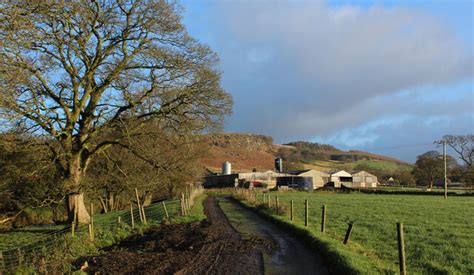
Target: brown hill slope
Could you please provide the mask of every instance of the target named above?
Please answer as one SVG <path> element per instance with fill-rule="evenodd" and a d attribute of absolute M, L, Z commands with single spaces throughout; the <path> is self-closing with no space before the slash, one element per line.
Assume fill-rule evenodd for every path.
<path fill-rule="evenodd" d="M 206 141 L 210 147 L 208 154 L 202 158 L 202 164 L 208 169 L 215 172 L 219 172 L 224 161 L 231 162 L 233 171 L 250 171 L 255 168 L 259 171 L 270 170 L 274 168 L 274 159 L 277 157 L 282 157 L 286 163 L 300 163 L 303 168 L 317 161 L 337 162 L 338 165 L 346 163 L 355 164 L 362 161 L 386 162 L 399 165 L 407 165 L 407 163 L 394 158 L 362 151 L 354 150 L 347 152 L 334 147 L 330 145 L 299 141 L 282 145 L 274 144 L 271 137 L 262 135 L 235 133 L 220 133 L 206 136 Z M 339 166 L 335 166 L 332 168 L 339 168 Z"/>
<path fill-rule="evenodd" d="M 260 135 L 233 133 L 224 133 L 222 134 L 213 134 L 208 136 L 208 143 L 210 146 L 209 154 L 202 158 L 203 165 L 209 170 L 217 172 L 221 170 L 221 166 L 224 161 L 228 161 L 231 162 L 233 171 L 250 171 L 254 168 L 260 171 L 269 170 L 273 169 L 274 158 L 276 157 L 276 152 L 273 148 L 273 140 L 271 137 Z"/>

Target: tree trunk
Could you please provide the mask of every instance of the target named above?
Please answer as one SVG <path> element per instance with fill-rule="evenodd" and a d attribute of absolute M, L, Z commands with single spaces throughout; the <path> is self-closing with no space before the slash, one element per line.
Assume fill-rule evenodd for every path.
<path fill-rule="evenodd" d="M 434 180 L 432 179 L 430 179 L 428 184 L 428 188 L 427 188 L 430 192 L 431 190 L 432 189 Z"/>
<path fill-rule="evenodd" d="M 74 215 L 78 215 L 76 217 L 76 223 L 79 224 L 89 224 L 91 219 L 89 214 L 85 206 L 84 201 L 84 194 L 82 193 L 77 193 L 73 194 L 69 194 L 67 197 L 68 214 L 68 218 L 69 222 L 73 222 L 74 220 Z"/>
<path fill-rule="evenodd" d="M 86 167 L 88 162 L 86 157 L 81 154 L 83 153 L 79 152 L 75 154 L 68 161 L 69 172 L 68 187 L 71 193 L 66 197 L 66 203 L 68 215 L 68 221 L 71 222 L 74 220 L 74 216 L 76 215 L 76 223 L 81 224 L 86 224 L 90 223 L 90 216 L 84 204 L 84 194 L 80 190 L 81 186 L 81 182 L 85 174 Z"/>

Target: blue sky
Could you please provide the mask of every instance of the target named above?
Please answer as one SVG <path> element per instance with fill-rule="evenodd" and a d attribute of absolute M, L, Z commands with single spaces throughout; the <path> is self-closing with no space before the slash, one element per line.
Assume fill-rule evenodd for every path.
<path fill-rule="evenodd" d="M 226 131 L 256 133 L 273 136 L 276 143 L 303 140 L 332 144 L 343 149 L 359 149 L 393 156 L 408 161 L 414 161 L 418 155 L 428 150 L 438 149 L 432 143 L 446 134 L 472 134 L 474 130 L 474 2 L 469 0 L 395 1 L 251 0 L 214 1 L 187 0 L 182 2 L 184 9 L 183 20 L 191 35 L 209 46 L 220 55 L 223 87 L 235 97 L 233 115 L 227 119 Z"/>

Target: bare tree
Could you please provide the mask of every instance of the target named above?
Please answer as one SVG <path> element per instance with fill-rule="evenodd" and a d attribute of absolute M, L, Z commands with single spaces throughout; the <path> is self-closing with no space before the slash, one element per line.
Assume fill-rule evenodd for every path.
<path fill-rule="evenodd" d="M 134 138 L 129 133 L 131 125 L 146 129 L 148 121 L 159 120 L 161 125 L 179 130 L 183 123 L 197 131 L 221 125 L 223 116 L 230 112 L 232 98 L 220 87 L 220 74 L 214 67 L 217 57 L 210 49 L 189 36 L 181 23 L 180 8 L 175 2 L 162 0 L 100 1 L 7 1 L 0 4 L 0 117 L 12 125 L 21 125 L 36 135 L 44 135 L 61 146 L 50 146 L 57 159 L 61 159 L 66 177 L 64 184 L 69 194 L 67 201 L 69 217 L 77 210 L 79 223 L 89 223 L 89 217 L 83 202 L 82 180 L 93 157 L 111 146 L 120 146 L 130 149 L 120 137 L 106 138 L 109 130 L 121 128 L 128 140 Z M 127 127 L 123 127 L 123 121 L 127 121 Z"/>
<path fill-rule="evenodd" d="M 474 135 L 446 135 L 439 141 L 434 142 L 441 145 L 444 142 L 457 154 L 458 158 L 462 160 L 464 164 L 471 168 L 473 167 L 474 157 Z"/>

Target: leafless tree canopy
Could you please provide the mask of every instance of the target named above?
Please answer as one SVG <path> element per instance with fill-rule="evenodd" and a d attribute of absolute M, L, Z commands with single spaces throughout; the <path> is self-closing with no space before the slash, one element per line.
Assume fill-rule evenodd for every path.
<path fill-rule="evenodd" d="M 92 156 L 113 145 L 121 144 L 118 138 L 106 139 L 108 129 L 114 129 L 124 121 L 134 120 L 133 126 L 145 128 L 147 121 L 156 120 L 164 127 L 180 130 L 185 125 L 196 131 L 221 125 L 223 116 L 230 112 L 232 98 L 220 87 L 220 73 L 214 68 L 218 58 L 210 49 L 189 36 L 181 23 L 179 6 L 174 2 L 162 0 L 150 1 L 118 1 L 8 1 L 0 4 L 0 118 L 12 125 L 19 125 L 38 135 L 47 135 L 60 142 L 60 150 L 52 148 L 63 160 L 72 189 L 78 186 Z"/>
<path fill-rule="evenodd" d="M 445 135 L 442 140 L 435 142 L 441 145 L 445 141 L 446 143 L 456 154 L 463 162 L 463 163 L 471 168 L 473 167 L 474 157 L 474 135 L 461 135 L 457 136 L 453 135 Z"/>

